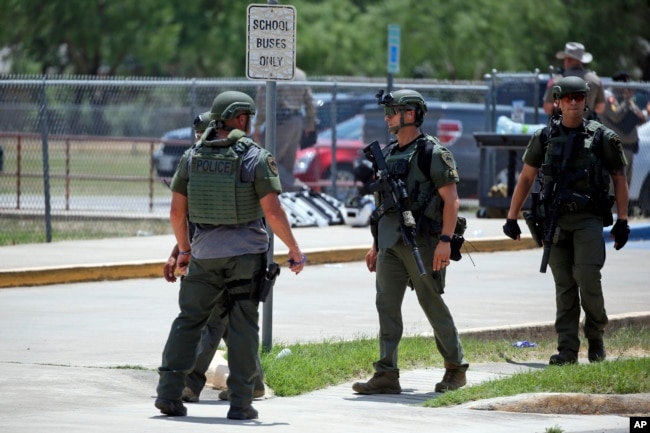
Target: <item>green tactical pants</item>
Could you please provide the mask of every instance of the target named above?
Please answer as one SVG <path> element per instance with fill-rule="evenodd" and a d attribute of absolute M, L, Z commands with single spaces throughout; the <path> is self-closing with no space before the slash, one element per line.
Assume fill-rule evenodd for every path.
<path fill-rule="evenodd" d="M 183 277 L 179 294 L 180 313 L 173 323 L 162 357 L 162 364 L 158 371 L 160 376 L 157 392 L 159 397 L 175 400 L 179 399 L 185 384 L 186 377 L 194 368 L 201 332 L 208 321 L 214 309 L 218 309 L 227 290 L 230 296 L 251 293 L 252 283 L 226 289 L 226 284 L 239 280 L 251 279 L 253 275 L 261 270 L 263 253 L 226 258 L 212 259 L 192 259 L 189 264 L 187 276 Z M 228 363 L 230 372 L 227 382 L 232 406 L 247 407 L 252 403 L 254 383 L 258 374 L 257 362 L 259 346 L 258 301 L 246 299 L 236 301 L 228 314 Z"/>
<path fill-rule="evenodd" d="M 380 359 L 374 363 L 375 372 L 398 371 L 398 346 L 403 333 L 402 304 L 409 278 L 414 289 L 420 305 L 433 329 L 436 346 L 446 364 L 458 365 L 465 369 L 469 366 L 465 361 L 461 342 L 451 314 L 440 294 L 444 290 L 445 269 L 441 270 L 437 280 L 432 277 L 433 248 L 420 248 L 420 254 L 428 275 L 420 276 L 410 246 L 406 246 L 400 241 L 393 247 L 379 250 L 377 262 L 376 289 L 376 306 L 379 318 L 380 334 Z"/>
<path fill-rule="evenodd" d="M 195 364 L 193 371 L 186 377 L 186 385 L 191 391 L 199 397 L 207 381 L 206 373 L 209 368 L 218 349 L 221 340 L 223 339 L 225 344 L 227 341 L 227 316 L 222 318 L 220 316 L 224 308 L 218 305 L 211 315 L 206 327 L 202 330 L 201 337 Z M 264 389 L 264 378 L 258 352 L 256 361 L 259 374 L 256 378 L 255 383 L 255 390 Z"/>
<path fill-rule="evenodd" d="M 605 309 L 601 281 L 601 270 L 605 261 L 605 247 L 602 220 L 590 213 L 582 212 L 560 216 L 558 223 L 561 230 L 557 245 L 552 246 L 549 261 L 555 283 L 556 301 L 556 313 L 555 328 L 558 335 L 558 351 L 570 351 L 577 355 L 580 346 L 579 333 L 580 310 L 581 304 L 585 314 L 584 331 L 586 339 L 601 338 L 608 319 Z"/>

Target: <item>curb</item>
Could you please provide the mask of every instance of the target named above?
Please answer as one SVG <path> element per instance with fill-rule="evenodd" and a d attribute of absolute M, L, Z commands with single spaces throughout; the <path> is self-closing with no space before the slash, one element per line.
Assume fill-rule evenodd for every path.
<path fill-rule="evenodd" d="M 507 326 L 479 328 L 470 329 L 463 331 L 459 331 L 460 337 L 490 340 L 521 340 L 524 335 L 526 340 L 532 340 L 557 336 L 554 326 L 554 322 L 544 322 L 542 323 L 531 323 L 512 326 Z M 607 332 L 611 332 L 626 327 L 650 327 L 650 312 L 636 312 L 613 315 L 608 317 Z"/>
<path fill-rule="evenodd" d="M 0 289 L 9 288 L 85 282 L 162 277 L 162 271 L 165 261 L 143 261 L 137 262 L 115 263 L 88 265 L 15 269 L 0 271 Z M 467 239 L 463 250 L 471 253 L 505 251 L 514 251 L 534 248 L 538 247 L 529 235 L 517 242 L 510 239 L 497 237 L 493 238 Z M 309 264 L 315 265 L 359 261 L 363 261 L 369 246 L 357 246 L 333 249 L 321 249 L 303 250 L 308 257 Z M 279 263 L 286 263 L 288 259 L 287 253 L 276 253 L 273 260 Z"/>

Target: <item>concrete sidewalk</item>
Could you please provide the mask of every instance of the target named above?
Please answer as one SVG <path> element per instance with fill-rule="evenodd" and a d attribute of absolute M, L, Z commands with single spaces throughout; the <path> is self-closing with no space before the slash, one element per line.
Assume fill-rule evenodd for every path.
<path fill-rule="evenodd" d="M 226 420 L 228 404 L 217 399 L 218 391 L 206 389 L 199 404 L 188 404 L 187 418 L 162 417 L 153 405 L 160 356 L 171 323 L 178 310 L 178 285 L 162 281 L 161 268 L 174 242 L 171 235 L 94 241 L 77 241 L 0 248 L 0 283 L 10 289 L 0 290 L 0 386 L 4 398 L 0 410 L 3 431 L 27 433 L 122 432 L 212 432 L 259 426 L 267 431 L 309 433 L 339 431 L 349 432 L 418 431 L 429 428 L 446 432 L 541 432 L 558 425 L 565 432 L 629 432 L 629 418 L 619 415 L 593 415 L 520 413 L 472 408 L 468 405 L 439 409 L 422 408 L 418 403 L 436 397 L 433 387 L 443 374 L 442 366 L 402 372 L 400 380 L 405 393 L 398 395 L 363 396 L 352 393 L 351 382 L 291 398 L 276 397 L 256 402 L 260 420 L 244 422 Z M 519 340 L 531 340 L 552 329 L 554 302 L 551 275 L 538 273 L 541 250 L 507 238 L 500 232 L 504 221 L 470 218 L 467 234 L 469 252 L 448 271 L 445 298 L 462 335 L 498 336 L 507 344 Z M 368 272 L 362 260 L 370 241 L 368 230 L 339 226 L 320 228 L 298 228 L 295 233 L 309 257 L 309 266 L 298 276 L 283 272 L 273 292 L 273 345 L 377 335 L 377 320 L 374 305 L 374 275 Z M 645 242 L 632 242 L 618 252 L 608 243 L 603 279 L 607 310 L 613 327 L 632 322 L 649 325 L 650 298 L 647 294 L 647 265 L 650 261 L 650 249 Z M 470 385 L 524 371 L 546 367 L 547 359 L 525 364 L 508 363 L 474 364 L 468 352 Z M 428 334 L 432 331 L 411 291 L 406 293 L 403 308 L 405 335 Z M 275 253 L 280 257 L 286 252 L 278 247 Z M 650 396 L 644 395 L 645 401 L 650 408 Z"/>
<path fill-rule="evenodd" d="M 3 431 L 27 433 L 124 432 L 201 432 L 228 431 L 245 426 L 265 426 L 265 431 L 309 433 L 339 431 L 369 432 L 386 431 L 421 431 L 427 425 L 444 432 L 542 432 L 557 425 L 565 432 L 628 432 L 628 417 L 617 415 L 539 414 L 473 409 L 467 405 L 433 410 L 418 405 L 438 395 L 432 391 L 444 372 L 441 366 L 402 372 L 400 380 L 405 393 L 398 395 L 363 396 L 352 393 L 350 382 L 296 397 L 275 397 L 253 403 L 260 413 L 260 419 L 244 423 L 226 420 L 227 403 L 218 400 L 216 390 L 206 389 L 199 404 L 188 404 L 188 417 L 170 418 L 162 416 L 153 406 L 160 356 L 172 319 L 177 313 L 178 284 L 168 284 L 157 278 L 65 284 L 0 290 L 0 384 L 4 399 L 0 409 Z M 539 249 L 517 252 L 477 253 L 472 256 L 474 263 L 464 258 L 448 274 L 446 300 L 462 335 L 500 336 L 506 346 L 518 340 L 535 341 L 540 334 L 549 331 L 555 310 L 550 275 L 538 273 Z M 374 301 L 373 275 L 365 271 L 362 261 L 342 264 L 309 266 L 300 276 L 282 275 L 274 293 L 273 332 L 275 345 L 376 335 L 377 323 Z M 607 307 L 613 324 L 648 323 L 650 307 L 643 270 L 650 258 L 650 249 L 632 249 L 611 254 L 605 273 Z M 547 359 L 520 364 L 506 362 L 476 365 L 468 352 L 470 385 L 545 366 Z M 412 292 L 407 292 L 403 307 L 405 334 L 430 334 L 431 330 Z"/>

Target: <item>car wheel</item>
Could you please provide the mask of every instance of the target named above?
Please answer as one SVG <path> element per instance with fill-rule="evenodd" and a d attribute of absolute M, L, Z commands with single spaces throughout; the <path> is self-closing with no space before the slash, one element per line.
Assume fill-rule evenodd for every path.
<path fill-rule="evenodd" d="M 357 194 L 358 192 L 358 188 L 351 184 L 356 181 L 353 171 L 352 165 L 348 164 L 341 164 L 337 166 L 337 184 L 336 193 L 335 195 L 331 184 L 322 188 L 322 192 L 345 202 L 346 199 Z M 322 180 L 327 180 L 331 182 L 332 178 L 331 169 L 330 167 L 323 176 Z M 339 185 L 339 183 L 343 183 L 347 185 Z"/>

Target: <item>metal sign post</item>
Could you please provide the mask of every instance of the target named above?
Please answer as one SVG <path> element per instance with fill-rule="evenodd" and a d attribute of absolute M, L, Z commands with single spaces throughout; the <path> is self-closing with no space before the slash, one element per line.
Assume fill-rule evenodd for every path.
<path fill-rule="evenodd" d="M 390 74 L 394 74 L 399 73 L 400 55 L 400 48 L 401 30 L 399 25 L 390 24 L 388 27 L 388 37 L 387 60 L 387 72 Z"/>
<path fill-rule="evenodd" d="M 399 73 L 400 55 L 400 48 L 401 30 L 399 25 L 389 24 L 388 27 L 387 61 L 387 93 L 392 92 L 393 84 L 394 74 Z M 390 142 L 390 133 L 386 130 L 386 143 Z"/>
<path fill-rule="evenodd" d="M 293 80 L 295 73 L 296 21 L 296 12 L 295 7 L 288 5 L 277 5 L 277 1 L 269 0 L 267 5 L 259 4 L 250 4 L 247 9 L 247 40 L 246 73 L 248 79 L 255 80 L 266 80 L 266 91 L 265 148 L 275 155 L 276 143 L 276 80 Z M 272 327 L 273 295 L 271 291 L 263 305 L 262 340 L 262 351 L 269 352 L 272 348 Z M 274 237 L 269 227 L 270 244 L 268 255 L 268 262 L 273 261 L 274 251 Z"/>

